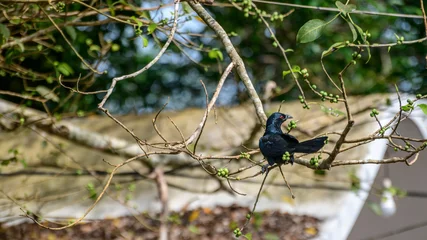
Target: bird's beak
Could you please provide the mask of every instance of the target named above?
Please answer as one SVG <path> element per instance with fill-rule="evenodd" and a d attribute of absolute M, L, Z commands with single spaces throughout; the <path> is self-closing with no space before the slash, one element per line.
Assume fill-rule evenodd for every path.
<path fill-rule="evenodd" d="M 289 115 L 287 115 L 288 120 L 289 119 L 292 119 L 293 117 Z"/>

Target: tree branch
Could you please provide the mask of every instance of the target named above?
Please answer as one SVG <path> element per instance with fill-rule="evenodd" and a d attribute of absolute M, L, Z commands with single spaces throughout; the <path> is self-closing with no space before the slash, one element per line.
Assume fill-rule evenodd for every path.
<path fill-rule="evenodd" d="M 238 74 L 245 86 L 247 90 L 251 100 L 254 105 L 257 115 L 263 126 L 265 126 L 267 118 L 263 108 L 262 103 L 259 97 L 257 92 L 254 87 L 250 78 L 247 73 L 244 63 L 242 59 L 237 52 L 228 36 L 226 32 L 218 22 L 213 18 L 210 15 L 199 3 L 190 0 L 188 3 L 192 8 L 204 21 L 217 35 L 225 47 L 227 53 L 235 65 Z"/>

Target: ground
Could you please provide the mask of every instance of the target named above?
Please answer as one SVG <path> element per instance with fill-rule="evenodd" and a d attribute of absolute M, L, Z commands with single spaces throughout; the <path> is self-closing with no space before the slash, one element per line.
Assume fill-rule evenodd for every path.
<path fill-rule="evenodd" d="M 82 239 L 89 240 L 102 239 L 106 240 L 115 239 L 149 240 L 158 238 L 157 231 L 159 222 L 148 215 L 143 215 L 136 218 L 132 216 L 112 219 L 92 221 L 61 231 L 54 231 L 42 228 L 35 224 L 31 223 L 26 223 L 10 227 L 4 227 L 4 224 L 0 225 L 0 239 L 17 240 L 37 239 L 48 240 L 60 240 Z M 231 207 L 219 207 L 212 209 L 205 208 L 186 211 L 183 213 L 172 213 L 169 218 L 170 223 L 169 227 L 170 239 L 186 239 L 191 240 L 196 239 L 200 240 L 211 239 L 219 240 L 228 239 L 233 239 L 233 229 L 244 224 L 249 209 L 232 205 Z M 245 233 L 252 232 L 252 239 L 257 239 L 276 240 L 283 239 L 290 240 L 311 239 L 317 235 L 319 220 L 315 218 L 307 216 L 298 216 L 289 214 L 270 211 L 256 213 Z"/>

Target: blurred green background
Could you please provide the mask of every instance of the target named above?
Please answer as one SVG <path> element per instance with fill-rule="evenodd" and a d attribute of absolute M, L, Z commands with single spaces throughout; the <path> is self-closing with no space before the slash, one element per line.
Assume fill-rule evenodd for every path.
<path fill-rule="evenodd" d="M 61 2 L 49 6 L 44 3 L 5 3 L 1 6 L 9 15 L 9 19 L 3 16 L 0 23 L 3 44 L 25 38 L 48 28 L 52 28 L 52 24 L 40 8 L 44 9 L 59 24 L 66 24 L 62 31 L 83 58 L 90 64 L 106 74 L 91 74 L 57 30 L 50 31 L 41 38 L 1 49 L 0 90 L 35 96 L 41 95 L 40 86 L 53 90 L 59 99 L 48 101 L 47 106 L 52 113 L 70 113 L 83 115 L 96 109 L 104 94 L 85 95 L 74 94 L 60 86 L 57 79 L 62 73 L 65 85 L 75 88 L 77 79 L 81 74 L 79 88 L 85 91 L 96 91 L 109 88 L 112 78 L 137 71 L 153 59 L 165 42 L 171 26 L 173 7 L 170 1 L 109 1 L 91 2 L 96 9 L 108 9 L 105 13 L 135 24 L 140 22 L 139 27 L 135 27 L 108 19 L 100 14 L 94 14 L 78 19 L 78 24 L 67 24 L 76 20 L 75 11 L 92 11 L 79 3 Z M 178 34 L 164 56 L 149 70 L 133 78 L 118 83 L 106 106 L 114 113 L 140 113 L 156 111 L 169 99 L 168 109 L 182 109 L 186 107 L 205 107 L 205 98 L 200 79 L 205 82 L 211 94 L 214 90 L 221 71 L 230 61 L 221 43 L 210 29 L 206 27 L 186 3 L 182 3 L 178 26 Z M 288 69 L 281 52 L 274 45 L 264 24 L 255 17 L 245 17 L 245 13 L 234 7 L 228 1 L 216 0 L 214 6 L 204 6 L 229 34 L 236 48 L 241 55 L 254 84 L 261 95 L 268 80 L 278 83 L 275 91 L 289 89 L 271 100 L 296 100 L 300 94 L 290 74 L 282 78 L 282 72 Z M 404 44 L 390 48 L 371 48 L 371 60 L 367 64 L 368 54 L 365 48 L 362 54 L 362 59 L 345 74 L 346 89 L 350 94 L 355 95 L 395 91 L 394 84 L 403 92 L 425 94 L 427 89 L 426 66 L 426 43 Z M 268 21 L 283 47 L 294 51 L 288 53 L 290 63 L 308 69 L 310 82 L 325 91 L 338 94 L 322 70 L 320 62 L 321 53 L 337 42 L 352 41 L 352 34 L 346 21 L 339 17 L 323 29 L 321 37 L 313 42 L 303 44 L 296 42 L 296 34 L 304 23 L 312 19 L 331 20 L 338 12 L 286 6 L 255 1 L 256 6 L 268 14 L 293 12 L 282 20 Z M 395 34 L 409 41 L 425 37 L 423 18 L 360 14 L 351 13 L 351 17 L 358 26 L 371 34 L 370 43 L 392 43 L 397 41 Z M 391 1 L 366 0 L 362 1 L 350 1 L 360 10 L 387 13 L 396 13 L 423 16 L 418 1 L 395 0 Z M 237 105 L 248 100 L 244 87 L 236 75 L 232 74 L 226 82 L 218 101 L 218 105 Z M 337 73 L 350 61 L 355 48 L 346 47 L 324 58 L 324 63 L 332 77 L 337 81 Z M 288 1 L 298 5 L 336 8 L 335 1 Z M 41 103 L 2 94 L 1 97 L 15 102 L 42 109 Z M 304 81 L 300 77 L 300 82 L 308 98 L 316 98 Z M 84 27 L 98 21 L 106 23 Z"/>

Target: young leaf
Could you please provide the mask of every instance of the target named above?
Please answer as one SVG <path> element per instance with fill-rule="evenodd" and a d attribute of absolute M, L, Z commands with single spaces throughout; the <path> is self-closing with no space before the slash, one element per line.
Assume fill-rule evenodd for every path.
<path fill-rule="evenodd" d="M 300 72 L 301 70 L 300 66 L 296 65 L 292 67 L 292 71 L 295 72 Z"/>
<path fill-rule="evenodd" d="M 312 19 L 305 23 L 299 30 L 297 34 L 297 42 L 300 43 L 307 43 L 315 40 L 320 37 L 322 29 L 323 29 L 326 24 L 326 22 L 322 20 L 318 19 Z"/>
<path fill-rule="evenodd" d="M 10 31 L 7 27 L 6 25 L 2 24 L 0 24 L 0 43 L 6 42 L 10 36 Z"/>
<path fill-rule="evenodd" d="M 156 29 L 157 28 L 157 24 L 155 23 L 150 23 L 148 27 L 148 34 L 152 34 Z"/>
<path fill-rule="evenodd" d="M 291 71 L 290 70 L 286 70 L 282 72 L 282 76 L 283 78 L 287 75 L 291 73 Z"/>
<path fill-rule="evenodd" d="M 377 215 L 382 215 L 382 211 L 380 206 L 378 204 L 371 202 L 369 203 L 368 204 L 369 208 Z"/>
<path fill-rule="evenodd" d="M 214 50 L 216 49 L 213 49 L 209 51 L 208 54 L 209 58 L 212 59 L 216 59 L 217 57 L 217 51 Z"/>
<path fill-rule="evenodd" d="M 55 102 L 59 102 L 59 97 L 50 89 L 44 86 L 40 85 L 36 87 L 36 91 L 43 97 L 47 99 L 51 100 Z"/>
<path fill-rule="evenodd" d="M 220 61 L 223 61 L 223 55 L 221 51 L 217 50 L 217 54 Z"/>
<path fill-rule="evenodd" d="M 190 225 L 189 227 L 188 225 L 188 230 L 193 233 L 195 234 L 199 234 L 200 233 L 200 229 L 196 226 L 194 225 Z"/>
<path fill-rule="evenodd" d="M 346 47 L 346 43 L 344 42 L 336 42 L 338 43 L 334 43 L 329 49 L 322 52 L 322 56 L 321 56 L 322 58 L 328 55 L 329 55 L 334 52 L 340 48 L 344 47 L 345 45 Z"/>
<path fill-rule="evenodd" d="M 68 34 L 70 37 L 73 42 L 76 38 L 77 34 L 75 28 L 71 26 L 66 26 L 65 29 Z"/>
<path fill-rule="evenodd" d="M 10 162 L 10 160 L 2 160 L 1 163 L 2 166 L 8 166 Z"/>
<path fill-rule="evenodd" d="M 368 57 L 367 61 L 365 62 L 368 63 L 370 61 L 371 57 L 370 47 L 365 48 L 367 49 Z M 368 41 L 364 41 L 366 42 L 364 43 L 369 45 L 370 43 Z"/>
<path fill-rule="evenodd" d="M 248 240 L 252 240 L 252 233 L 247 233 L 247 234 L 243 236 Z"/>
<path fill-rule="evenodd" d="M 418 107 L 420 107 L 421 111 L 422 110 L 425 115 L 427 115 L 427 104 L 419 104 Z"/>
<path fill-rule="evenodd" d="M 348 17 L 352 24 L 356 29 L 360 36 L 363 40 L 364 42 L 365 40 L 363 36 L 363 32 L 364 33 L 362 28 L 360 27 L 356 24 L 354 22 L 350 16 L 349 14 Z"/>
<path fill-rule="evenodd" d="M 357 40 L 357 33 L 355 28 L 351 22 L 347 21 L 348 24 L 352 33 L 353 37 L 353 42 Z"/>
<path fill-rule="evenodd" d="M 352 4 L 345 5 L 342 3 L 338 1 L 335 2 L 335 3 L 337 7 L 340 11 L 342 13 L 345 15 L 346 15 L 356 9 L 356 6 Z"/>
<path fill-rule="evenodd" d="M 142 37 L 143 47 L 147 47 L 148 45 L 148 39 L 144 37 Z"/>
<path fill-rule="evenodd" d="M 219 49 L 215 48 L 211 50 L 210 50 L 208 54 L 209 58 L 214 59 L 220 59 L 218 60 L 223 61 L 223 55 L 221 51 Z"/>
<path fill-rule="evenodd" d="M 107 0 L 107 4 L 109 8 L 110 12 L 111 15 L 114 16 L 115 16 L 115 12 L 114 5 L 112 2 L 112 0 Z"/>
<path fill-rule="evenodd" d="M 405 105 L 401 107 L 402 110 L 406 112 L 408 112 L 413 108 L 409 105 Z"/>

